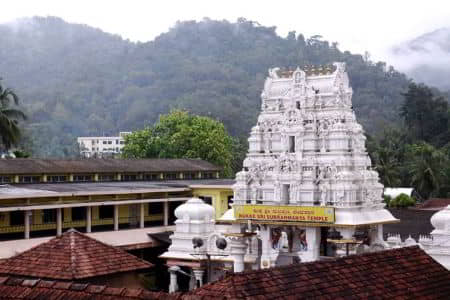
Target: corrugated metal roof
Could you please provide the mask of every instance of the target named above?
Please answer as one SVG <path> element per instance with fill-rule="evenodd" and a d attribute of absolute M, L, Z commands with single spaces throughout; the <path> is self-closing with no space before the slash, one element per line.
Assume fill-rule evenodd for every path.
<path fill-rule="evenodd" d="M 0 175 L 25 174 L 47 174 L 70 173 L 119 173 L 134 172 L 138 173 L 147 172 L 163 172 L 204 171 L 220 171 L 221 168 L 203 160 L 197 159 L 85 159 L 71 160 L 49 159 L 0 159 Z"/>

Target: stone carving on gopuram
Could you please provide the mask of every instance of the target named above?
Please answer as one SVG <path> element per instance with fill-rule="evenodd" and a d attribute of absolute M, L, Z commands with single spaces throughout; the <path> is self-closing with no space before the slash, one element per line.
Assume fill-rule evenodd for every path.
<path fill-rule="evenodd" d="M 262 108 L 256 125 L 252 128 L 249 140 L 249 151 L 244 162 L 244 170 L 237 174 L 236 179 L 234 202 L 238 204 L 290 204 L 310 206 L 317 205 L 342 207 L 365 206 L 376 206 L 383 208 L 382 195 L 383 187 L 379 182 L 378 174 L 372 168 L 370 159 L 365 148 L 365 137 L 362 127 L 357 122 L 351 103 L 352 92 L 344 63 L 334 63 L 332 67 L 316 70 L 312 69 L 305 71 L 298 68 L 294 71 L 281 71 L 277 68 L 269 70 L 269 76 L 266 80 L 262 94 Z"/>

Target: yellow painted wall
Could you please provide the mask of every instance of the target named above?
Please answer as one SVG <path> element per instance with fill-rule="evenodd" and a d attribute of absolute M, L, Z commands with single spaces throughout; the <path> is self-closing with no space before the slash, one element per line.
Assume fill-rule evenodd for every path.
<path fill-rule="evenodd" d="M 193 196 L 198 197 L 202 196 L 205 197 L 212 197 L 212 204 L 215 209 L 215 215 L 216 219 L 220 218 L 228 209 L 228 196 L 233 196 L 233 192 L 231 189 L 221 188 L 193 188 Z"/>

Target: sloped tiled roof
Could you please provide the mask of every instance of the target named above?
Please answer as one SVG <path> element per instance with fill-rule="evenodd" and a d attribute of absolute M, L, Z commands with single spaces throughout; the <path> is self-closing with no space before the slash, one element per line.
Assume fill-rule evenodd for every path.
<path fill-rule="evenodd" d="M 355 255 L 337 259 L 332 261 L 320 261 L 256 271 L 250 271 L 231 275 L 220 281 L 208 284 L 190 293 L 190 297 L 184 297 L 183 299 L 322 299 L 450 299 L 450 272 L 434 260 L 418 247 L 416 246 L 359 255 Z"/>
<path fill-rule="evenodd" d="M 103 243 L 87 236 L 75 230 L 71 229 L 61 235 L 15 256 L 0 262 L 0 274 L 62 280 L 76 280 L 117 273 L 122 272 L 146 269 L 152 267 L 153 265 L 130 254 L 120 249 Z"/>
<path fill-rule="evenodd" d="M 24 279 L 5 277 L 0 277 L 0 299 L 21 299 L 26 300 L 49 299 L 79 299 L 112 300 L 133 300 L 142 299 L 149 300 L 164 299 L 171 300 L 180 299 L 180 294 L 169 294 L 162 292 L 153 292 L 140 289 L 117 288 L 90 284 L 52 281 L 37 279 Z"/>
<path fill-rule="evenodd" d="M 53 159 L 25 159 L 0 159 L 0 174 L 41 174 L 45 173 L 49 174 L 68 173 L 103 173 L 126 172 L 171 172 L 176 171 L 180 172 L 185 171 L 219 171 L 220 168 L 206 161 L 198 159 L 75 159 L 71 160 Z"/>
<path fill-rule="evenodd" d="M 425 201 L 425 202 L 418 206 L 419 209 L 423 209 L 440 210 L 450 205 L 450 199 L 446 198 L 432 198 Z"/>

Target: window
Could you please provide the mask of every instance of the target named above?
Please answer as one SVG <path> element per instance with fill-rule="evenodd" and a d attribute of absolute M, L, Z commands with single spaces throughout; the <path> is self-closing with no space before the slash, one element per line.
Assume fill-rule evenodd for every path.
<path fill-rule="evenodd" d="M 136 181 L 137 179 L 137 175 L 135 174 L 125 174 L 122 176 L 122 180 L 125 181 Z"/>
<path fill-rule="evenodd" d="M 229 209 L 233 207 L 231 206 L 233 203 L 234 197 L 235 196 L 231 195 L 227 197 L 228 209 L 229 207 Z"/>
<path fill-rule="evenodd" d="M 114 206 L 108 205 L 110 206 L 99 206 L 99 218 L 102 219 L 112 219 L 114 216 Z"/>
<path fill-rule="evenodd" d="M 119 144 L 119 140 L 115 140 L 115 144 Z"/>
<path fill-rule="evenodd" d="M 213 179 L 214 177 L 214 176 L 213 172 L 206 172 L 202 173 L 202 178 L 205 179 Z"/>
<path fill-rule="evenodd" d="M 72 221 L 81 221 L 86 219 L 86 208 L 84 207 L 73 207 L 71 211 L 72 217 Z"/>
<path fill-rule="evenodd" d="M 92 181 L 92 175 L 74 175 L 73 180 L 76 182 L 85 182 Z"/>
<path fill-rule="evenodd" d="M 199 196 L 199 198 L 203 200 L 203 202 L 207 204 L 212 205 L 212 197 L 206 196 Z"/>
<path fill-rule="evenodd" d="M 177 179 L 178 175 L 177 177 L 177 173 L 165 173 L 164 175 L 164 179 L 169 180 L 173 180 Z"/>
<path fill-rule="evenodd" d="M 194 172 L 189 172 L 187 173 L 183 173 L 183 178 L 186 179 L 194 179 L 198 177 L 195 175 L 198 175 Z"/>
<path fill-rule="evenodd" d="M 114 175 L 112 174 L 102 174 L 98 176 L 98 180 L 101 181 L 113 181 L 114 179 Z"/>
<path fill-rule="evenodd" d="M 155 202 L 153 203 L 148 203 L 148 214 L 150 215 L 159 214 L 163 214 L 164 208 L 164 203 L 160 202 Z"/>
<path fill-rule="evenodd" d="M 36 183 L 40 182 L 40 176 L 19 176 L 19 182 L 22 183 Z"/>
<path fill-rule="evenodd" d="M 159 174 L 144 174 L 144 180 L 149 181 L 154 181 L 159 179 Z"/>
<path fill-rule="evenodd" d="M 107 144 L 107 141 L 103 141 L 103 144 Z"/>
<path fill-rule="evenodd" d="M 296 101 L 296 108 L 298 109 L 302 108 L 300 106 L 300 102 L 298 101 Z"/>
<path fill-rule="evenodd" d="M 120 144 L 123 145 L 124 143 L 123 139 L 122 141 L 121 139 Z"/>
<path fill-rule="evenodd" d="M 13 226 L 20 226 L 24 225 L 24 211 L 11 211 L 10 214 L 10 225 Z"/>
<path fill-rule="evenodd" d="M 44 209 L 42 212 L 42 222 L 45 223 L 55 223 L 56 221 L 56 209 Z M 63 210 L 62 211 L 63 213 Z"/>
<path fill-rule="evenodd" d="M 47 179 L 48 182 L 66 182 L 68 178 L 67 177 L 66 175 L 50 175 L 52 176 L 48 176 Z"/>
<path fill-rule="evenodd" d="M 108 144 L 112 144 L 112 141 L 108 141 Z"/>
<path fill-rule="evenodd" d="M 284 204 L 288 204 L 290 201 L 290 185 L 288 184 L 283 184 L 282 187 L 282 197 L 281 202 Z"/>
<path fill-rule="evenodd" d="M 294 153 L 295 151 L 295 136 L 289 136 L 289 151 L 290 153 Z"/>
<path fill-rule="evenodd" d="M 10 181 L 10 177 L 8 176 L 0 176 L 0 184 L 3 183 L 9 183 Z"/>

